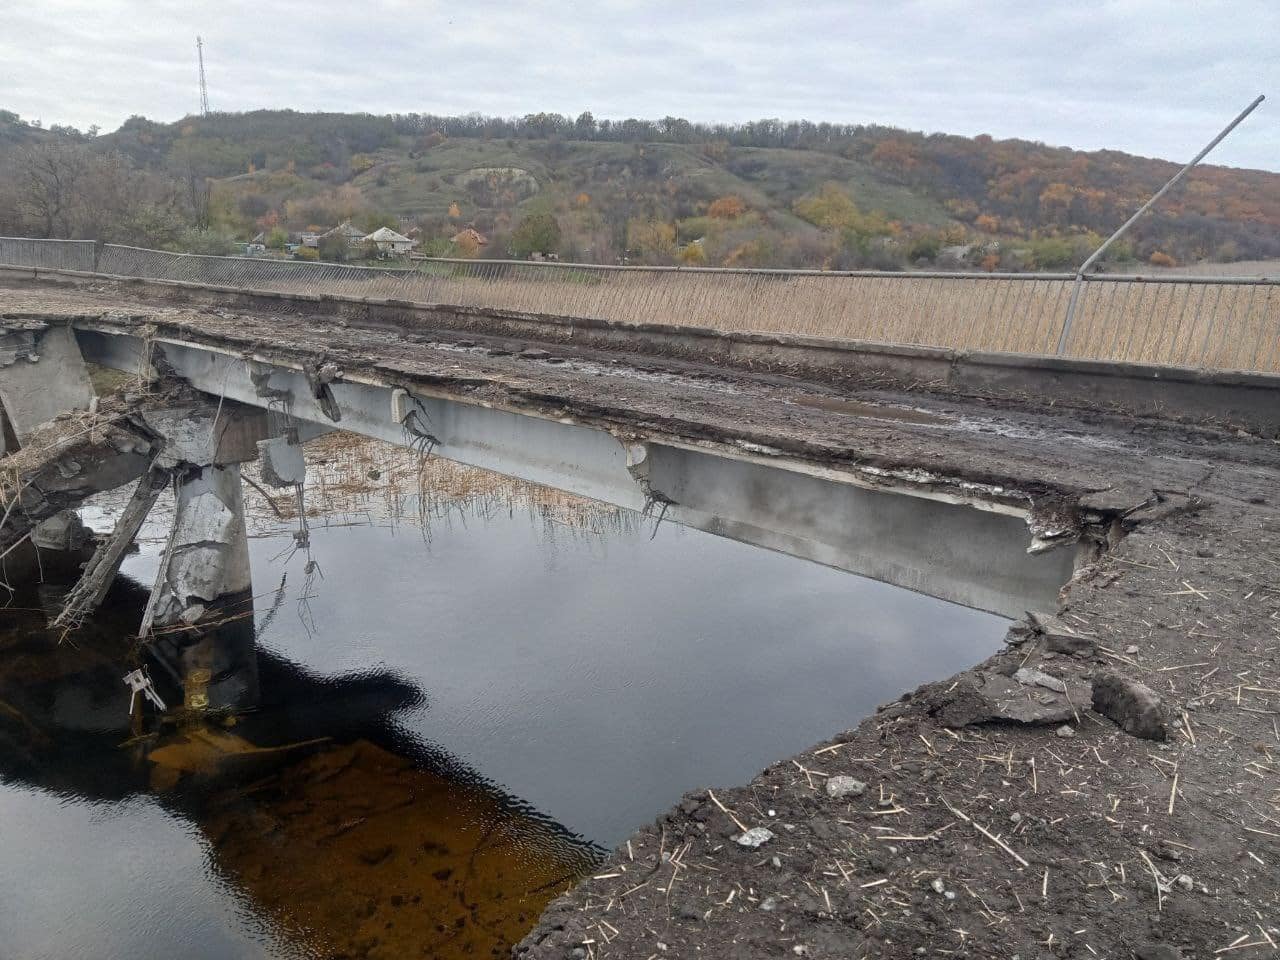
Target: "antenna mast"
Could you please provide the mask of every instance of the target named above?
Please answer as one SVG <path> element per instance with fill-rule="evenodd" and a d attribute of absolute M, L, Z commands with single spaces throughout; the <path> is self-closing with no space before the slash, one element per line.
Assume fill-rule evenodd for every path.
<path fill-rule="evenodd" d="M 210 112 L 203 56 L 203 46 L 201 37 L 197 35 L 197 46 L 199 69 L 200 111 L 202 116 L 207 116 Z"/>

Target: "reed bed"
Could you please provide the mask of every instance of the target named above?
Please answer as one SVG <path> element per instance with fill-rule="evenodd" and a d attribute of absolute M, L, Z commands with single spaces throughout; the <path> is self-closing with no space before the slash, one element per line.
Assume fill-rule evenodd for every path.
<path fill-rule="evenodd" d="M 433 524 L 522 514 L 548 531 L 587 537 L 636 533 L 642 520 L 632 512 L 519 479 L 468 466 L 344 432 L 337 432 L 312 440 L 304 446 L 307 474 L 303 503 L 308 523 L 314 527 L 360 524 L 418 528 L 428 536 Z M 266 533 L 280 523 L 297 521 L 296 492 L 266 488 L 259 481 L 256 464 L 246 464 L 243 471 L 255 483 L 245 489 L 246 510 L 255 532 Z"/>
<path fill-rule="evenodd" d="M 1073 285 L 1070 275 L 1026 274 L 835 273 L 814 271 L 633 268 L 510 261 L 427 260 L 412 268 L 391 269 L 293 261 L 175 254 L 110 244 L 103 246 L 95 268 L 101 273 L 275 292 L 389 299 L 598 319 L 625 323 L 697 326 L 732 332 L 791 334 L 959 349 L 1049 355 L 1057 353 Z M 1083 285 L 1074 322 L 1061 352 L 1072 357 L 1222 369 L 1280 372 L 1280 279 L 1158 276 L 1146 277 L 1093 276 Z M 0 262 L 57 268 L 84 260 L 85 247 L 0 238 Z"/>

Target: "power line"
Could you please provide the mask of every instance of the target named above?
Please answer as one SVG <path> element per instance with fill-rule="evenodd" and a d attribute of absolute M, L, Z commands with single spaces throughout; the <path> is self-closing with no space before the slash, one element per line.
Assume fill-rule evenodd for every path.
<path fill-rule="evenodd" d="M 197 35 L 197 46 L 199 70 L 200 111 L 202 116 L 207 116 L 210 112 L 209 102 L 203 56 L 203 46 L 201 37 Z"/>

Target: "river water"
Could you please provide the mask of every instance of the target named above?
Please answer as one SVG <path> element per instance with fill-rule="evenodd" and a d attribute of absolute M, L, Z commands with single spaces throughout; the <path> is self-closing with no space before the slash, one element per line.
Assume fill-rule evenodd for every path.
<path fill-rule="evenodd" d="M 830 569 L 518 483 L 415 456 L 380 444 L 330 437 L 312 445 L 306 502 L 311 552 L 295 551 L 292 498 L 248 493 L 255 600 L 252 613 L 226 628 L 242 642 L 257 628 L 257 654 L 246 647 L 241 668 L 259 689 L 256 708 L 227 717 L 172 710 L 162 723 L 151 707 L 131 726 L 122 674 L 142 660 L 133 641 L 167 526 L 163 506 L 144 528 L 141 547 L 93 623 L 61 645 L 43 626 L 71 575 L 46 569 L 46 584 L 22 587 L 0 619 L 0 957 L 505 957 L 548 900 L 590 869 L 604 852 L 695 788 L 745 782 L 764 766 L 855 724 L 885 699 L 973 664 L 998 647 L 1003 619 Z M 114 495 L 83 511 L 91 526 L 107 530 L 123 499 Z M 176 708 L 190 696 L 152 665 L 160 693 Z"/>

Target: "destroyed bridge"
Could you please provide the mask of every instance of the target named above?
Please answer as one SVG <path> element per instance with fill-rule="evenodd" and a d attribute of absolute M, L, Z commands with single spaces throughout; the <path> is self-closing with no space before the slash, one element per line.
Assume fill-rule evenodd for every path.
<path fill-rule="evenodd" d="M 236 706 L 239 691 L 221 688 L 199 633 L 252 593 L 239 465 L 260 458 L 263 481 L 304 496 L 303 444 L 325 431 L 346 430 L 642 512 L 654 523 L 682 524 L 1010 617 L 1010 652 L 899 704 L 848 735 L 868 739 L 856 752 L 929 750 L 919 762 L 953 772 L 986 748 L 965 735 L 943 745 L 939 729 L 1011 723 L 1019 754 L 1054 725 L 1099 718 L 1082 777 L 1125 774 L 1111 794 L 1151 798 L 1199 849 L 1227 848 L 1280 835 L 1265 772 L 1226 783 L 1224 769 L 1251 742 L 1275 743 L 1280 525 L 1274 506 L 1280 481 L 1280 288 L 1274 280 L 1092 278 L 1078 300 L 1069 277 L 890 276 L 677 271 L 637 274 L 538 264 L 538 278 L 440 263 L 433 278 L 333 267 L 291 274 L 282 265 L 118 251 L 13 247 L 0 274 L 0 394 L 6 423 L 0 548 L 11 565 L 27 548 L 65 548 L 74 525 L 66 515 L 94 494 L 132 484 L 132 494 L 112 533 L 103 538 L 51 625 L 66 636 L 94 612 L 157 497 L 172 486 L 177 508 L 138 636 L 190 630 L 178 668 L 214 677 L 187 706 Z M 1064 839 L 973 841 L 1018 872 L 1040 857 L 1057 878 L 1083 841 L 1100 861 L 1122 859 L 1104 825 Z M 1238 891 L 1225 911 L 1246 928 L 1275 888 L 1248 863 L 1205 856 L 1201 875 Z M 617 895 L 631 880 L 608 870 L 564 902 L 574 918 Z M 1164 769 L 1131 762 L 1133 734 L 1174 744 L 1174 795 Z M 890 784 L 901 810 L 923 808 L 968 828 L 933 799 L 927 780 Z M 573 918 L 538 936 L 531 955 L 558 956 L 588 935 Z M 1230 680 L 1233 705 L 1210 752 L 1209 712 L 1227 709 L 1213 666 Z M 1218 796 L 1211 828 L 1176 798 Z M 641 929 L 614 917 L 638 955 L 648 954 Z M 751 793 L 727 791 L 716 807 L 743 811 Z M 820 315 L 841 340 L 789 320 Z M 120 389 L 98 398 L 92 385 L 113 370 Z M 611 305 L 645 303 L 657 314 L 619 316 Z M 933 823 L 903 828 L 904 840 L 927 840 Z M 1218 942 L 1207 915 L 1195 936 Z M 1004 787 L 1020 778 L 1010 749 Z M 826 753 L 820 766 L 840 770 L 839 753 Z"/>

